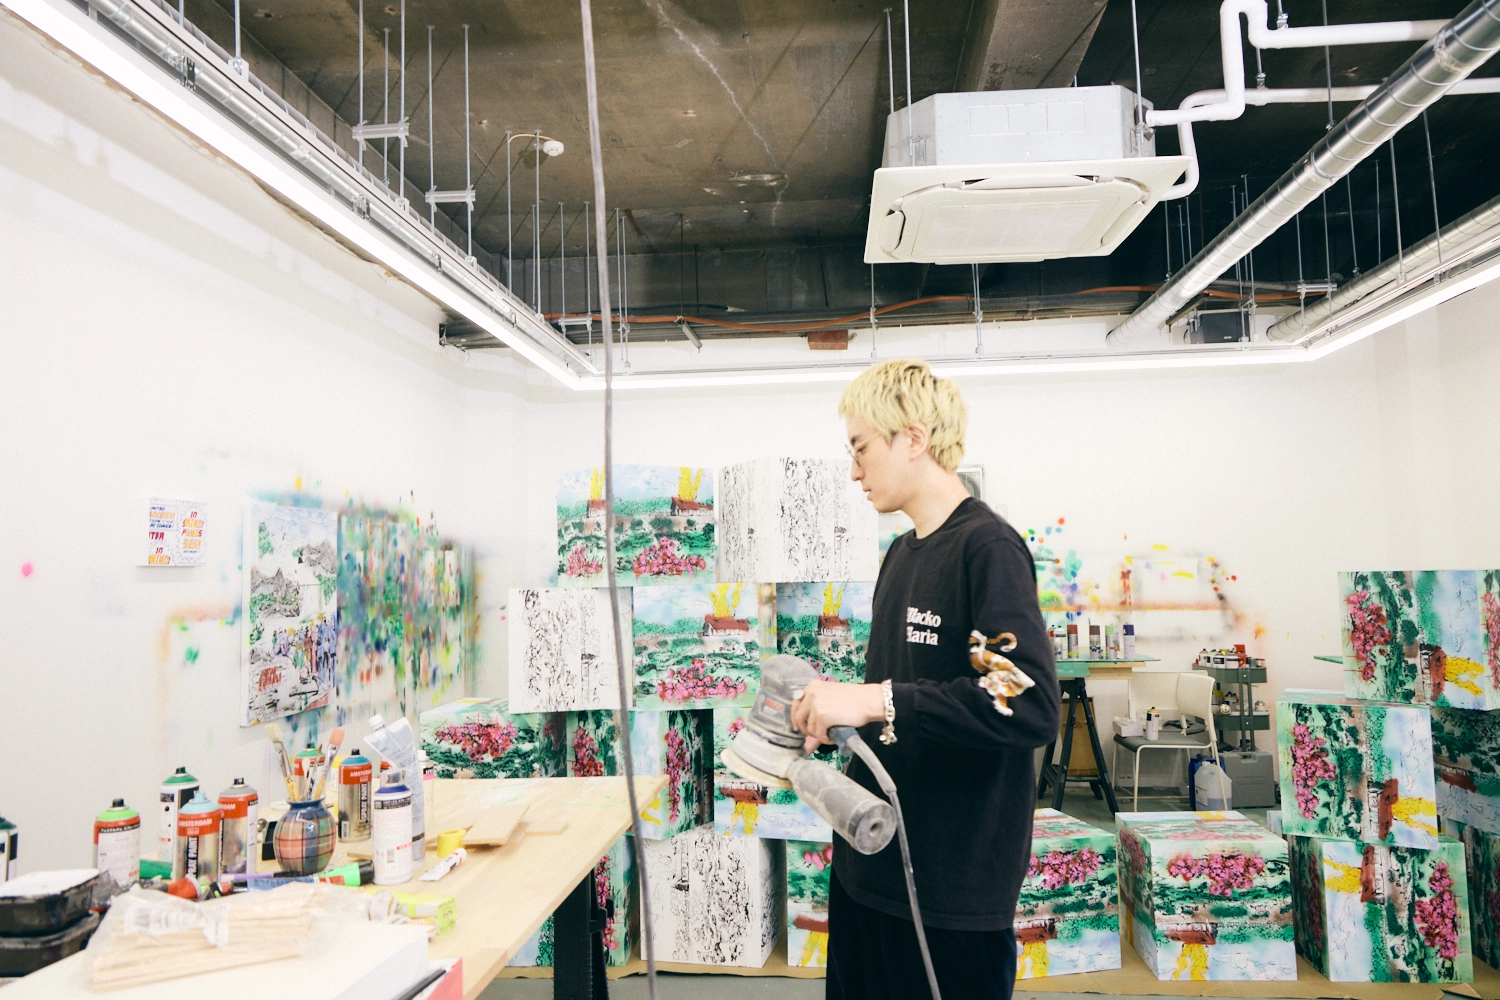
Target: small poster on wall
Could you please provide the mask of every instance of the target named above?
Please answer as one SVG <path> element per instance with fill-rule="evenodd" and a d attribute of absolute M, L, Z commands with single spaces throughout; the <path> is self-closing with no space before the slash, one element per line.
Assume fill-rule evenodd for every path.
<path fill-rule="evenodd" d="M 155 567 L 166 566 L 195 566 L 204 564 L 207 511 L 207 504 L 202 501 L 153 497 L 144 501 L 147 526 L 147 543 L 145 551 L 138 565 Z"/>

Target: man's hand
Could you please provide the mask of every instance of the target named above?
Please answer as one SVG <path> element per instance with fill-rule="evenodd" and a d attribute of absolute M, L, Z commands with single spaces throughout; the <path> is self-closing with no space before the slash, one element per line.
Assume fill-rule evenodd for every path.
<path fill-rule="evenodd" d="M 856 727 L 884 718 L 884 697 L 880 684 L 852 684 L 821 680 L 810 682 L 792 706 L 792 721 L 806 736 L 806 748 L 809 753 L 820 744 L 833 742 L 827 733 L 828 727 L 844 725 Z"/>

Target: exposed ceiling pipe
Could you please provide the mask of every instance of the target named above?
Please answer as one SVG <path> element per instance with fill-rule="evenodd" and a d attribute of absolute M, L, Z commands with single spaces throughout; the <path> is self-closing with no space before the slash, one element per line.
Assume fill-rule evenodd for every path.
<path fill-rule="evenodd" d="M 1282 319 L 1269 329 L 1268 334 L 1273 341 L 1298 340 L 1318 331 L 1335 314 L 1400 279 L 1404 271 L 1408 282 L 1423 280 L 1428 265 L 1452 264 L 1467 249 L 1486 249 L 1500 242 L 1500 196 L 1497 196 L 1406 250 L 1298 313 Z M 1475 241 L 1482 241 L 1478 247 L 1468 248 Z M 1439 247 L 1445 248 L 1440 256 Z"/>
<path fill-rule="evenodd" d="M 1474 0 L 1321 140 L 1256 201 L 1155 292 L 1150 299 L 1107 336 L 1109 345 L 1116 349 L 1166 340 L 1165 324 L 1194 297 L 1357 165 L 1500 49 L 1500 0 Z"/>

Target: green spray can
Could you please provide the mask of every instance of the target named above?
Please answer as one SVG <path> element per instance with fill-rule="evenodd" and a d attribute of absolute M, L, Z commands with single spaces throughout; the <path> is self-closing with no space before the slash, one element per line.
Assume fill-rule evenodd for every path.
<path fill-rule="evenodd" d="M 18 840 L 18 826 L 0 816 L 0 883 L 15 878 L 19 875 L 17 858 Z"/>

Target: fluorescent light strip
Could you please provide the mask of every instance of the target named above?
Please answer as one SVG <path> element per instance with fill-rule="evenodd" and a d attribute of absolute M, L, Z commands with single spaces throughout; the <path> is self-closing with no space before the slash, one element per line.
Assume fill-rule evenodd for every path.
<path fill-rule="evenodd" d="M 579 389 L 580 378 L 495 317 L 484 305 L 411 256 L 409 252 L 283 162 L 279 156 L 196 98 L 191 98 L 177 83 L 63 0 L 61 6 L 45 0 L 3 0 L 4 6 L 200 140 L 209 145 L 308 214 L 425 293 L 482 328 L 569 388 Z"/>

